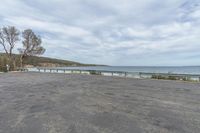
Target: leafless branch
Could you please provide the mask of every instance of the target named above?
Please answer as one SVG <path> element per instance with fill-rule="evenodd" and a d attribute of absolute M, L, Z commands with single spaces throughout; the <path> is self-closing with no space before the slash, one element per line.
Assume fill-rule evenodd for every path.
<path fill-rule="evenodd" d="M 23 48 L 18 49 L 18 50 L 21 55 L 21 65 L 22 67 L 23 58 L 27 56 L 40 55 L 44 53 L 45 51 L 45 50 L 41 45 L 42 41 L 40 37 L 36 35 L 35 34 L 31 29 L 29 29 L 25 30 L 22 34 L 22 35 L 24 39 L 22 43 L 23 43 Z"/>

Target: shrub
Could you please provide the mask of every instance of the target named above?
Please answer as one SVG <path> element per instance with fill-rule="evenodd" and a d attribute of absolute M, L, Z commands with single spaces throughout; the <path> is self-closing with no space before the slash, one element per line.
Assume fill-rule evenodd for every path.
<path fill-rule="evenodd" d="M 101 75 L 101 73 L 94 70 L 93 70 L 89 72 L 91 73 L 89 74 L 94 75 Z"/>

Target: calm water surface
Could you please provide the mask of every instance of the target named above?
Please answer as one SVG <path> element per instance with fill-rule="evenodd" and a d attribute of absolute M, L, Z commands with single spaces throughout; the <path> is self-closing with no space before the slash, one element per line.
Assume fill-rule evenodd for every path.
<path fill-rule="evenodd" d="M 133 66 L 94 66 L 90 67 L 59 67 L 62 69 L 73 69 L 90 70 L 97 70 L 114 71 L 118 71 L 135 72 L 144 72 L 161 73 L 168 73 L 185 74 L 200 74 L 200 66 L 192 66 L 176 67 L 169 67 L 165 66 L 161 67 L 155 67 Z"/>

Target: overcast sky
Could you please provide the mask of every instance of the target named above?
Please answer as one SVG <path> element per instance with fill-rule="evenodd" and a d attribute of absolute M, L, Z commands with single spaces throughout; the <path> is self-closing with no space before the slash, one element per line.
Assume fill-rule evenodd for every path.
<path fill-rule="evenodd" d="M 30 28 L 42 37 L 44 46 L 46 50 L 45 56 L 76 61 L 84 63 L 91 63 L 113 65 L 143 66 L 170 65 L 200 65 L 200 0 L 3 0 L 0 4 L 0 27 L 10 25 L 15 26 L 19 29 L 22 30 Z M 20 43 L 16 46 L 20 48 Z"/>

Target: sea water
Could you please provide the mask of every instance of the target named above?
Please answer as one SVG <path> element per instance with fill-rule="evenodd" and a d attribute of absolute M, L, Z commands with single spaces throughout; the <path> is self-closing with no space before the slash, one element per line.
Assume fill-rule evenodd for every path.
<path fill-rule="evenodd" d="M 86 67 L 58 67 L 61 69 L 71 69 L 88 70 L 93 70 L 110 71 L 115 71 L 132 72 L 139 72 L 156 73 L 167 73 L 184 74 L 200 74 L 200 66 L 88 66 Z"/>

